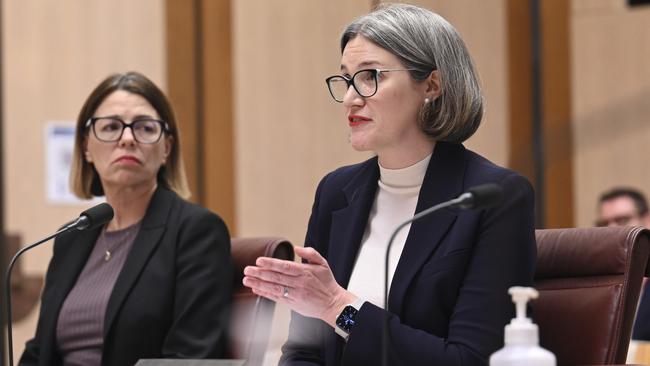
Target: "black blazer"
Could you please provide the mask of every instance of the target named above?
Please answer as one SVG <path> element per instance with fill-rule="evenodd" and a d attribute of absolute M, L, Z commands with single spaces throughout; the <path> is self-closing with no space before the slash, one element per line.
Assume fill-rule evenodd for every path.
<path fill-rule="evenodd" d="M 514 315 L 514 306 L 506 290 L 513 285 L 532 286 L 536 253 L 534 230 L 534 194 L 526 178 L 495 165 L 459 144 L 438 142 L 426 172 L 416 208 L 417 213 L 436 204 L 456 197 L 473 186 L 489 182 L 499 183 L 505 189 L 505 199 L 498 207 L 476 212 L 445 209 L 413 223 L 410 230 L 393 279 L 389 296 L 390 322 L 390 365 L 486 365 L 490 354 L 503 346 L 503 328 Z M 376 193 L 379 176 L 377 157 L 362 163 L 338 169 L 325 177 L 319 184 L 306 237 L 306 245 L 314 247 L 327 259 L 338 284 L 347 287 Z M 367 301 L 361 308 L 347 344 L 325 322 L 293 313 L 288 341 L 283 348 L 282 365 L 381 365 L 383 318 L 387 312 Z"/>
<path fill-rule="evenodd" d="M 139 358 L 219 358 L 224 352 L 231 294 L 233 268 L 231 262 L 229 233 L 223 221 L 214 213 L 185 201 L 168 189 L 158 188 L 154 194 L 142 222 L 141 227 L 110 297 L 104 321 L 104 346 L 102 360 L 104 366 L 126 366 L 135 364 Z M 48 270 L 42 297 L 40 313 L 35 337 L 27 343 L 19 364 L 49 366 L 62 364 L 56 341 L 56 326 L 62 303 L 74 285 L 94 246 L 101 228 L 86 232 L 73 232 L 59 237 L 54 244 L 54 252 Z"/>

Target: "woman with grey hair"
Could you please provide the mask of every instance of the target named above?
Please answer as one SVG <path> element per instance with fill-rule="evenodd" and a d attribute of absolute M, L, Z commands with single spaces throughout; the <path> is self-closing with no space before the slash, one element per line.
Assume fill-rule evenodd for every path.
<path fill-rule="evenodd" d="M 341 74 L 326 78 L 331 97 L 344 106 L 350 131 L 349 139 L 354 150 L 375 152 L 375 158 L 330 172 L 318 185 L 304 248 L 295 248 L 303 263 L 261 258 L 245 271 L 244 283 L 256 293 L 287 305 L 293 310 L 289 338 L 283 349 L 281 365 L 486 365 L 489 355 L 503 345 L 503 327 L 514 314 L 506 289 L 515 285 L 531 286 L 536 254 L 533 221 L 533 191 L 526 178 L 496 165 L 463 147 L 462 143 L 476 131 L 482 117 L 482 96 L 474 67 L 463 42 L 454 28 L 439 15 L 418 7 L 404 4 L 384 6 L 351 22 L 341 37 Z M 451 199 L 474 186 L 493 182 L 503 187 L 505 199 L 499 206 L 476 211 L 442 210 L 409 224 L 397 234 L 389 253 L 388 282 L 390 289 L 387 305 L 384 300 L 384 257 L 392 232 L 401 223 L 429 207 Z"/>

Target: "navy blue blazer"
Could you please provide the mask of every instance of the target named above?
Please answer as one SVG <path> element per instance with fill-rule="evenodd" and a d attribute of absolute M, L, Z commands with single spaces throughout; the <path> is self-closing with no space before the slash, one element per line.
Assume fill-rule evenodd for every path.
<path fill-rule="evenodd" d="M 650 341 L 650 280 L 645 284 L 639 306 L 637 312 L 636 319 L 634 325 L 632 338 L 636 340 Z"/>
<path fill-rule="evenodd" d="M 389 296 L 390 365 L 486 365 L 490 354 L 503 346 L 503 328 L 514 315 L 514 306 L 506 290 L 513 285 L 532 286 L 537 247 L 534 236 L 534 194 L 529 182 L 517 173 L 497 166 L 459 144 L 438 142 L 426 172 L 416 208 L 417 213 L 436 204 L 456 197 L 473 186 L 490 182 L 499 183 L 505 190 L 505 199 L 499 206 L 481 211 L 442 210 L 413 223 L 394 275 Z M 379 176 L 377 157 L 359 164 L 341 168 L 324 177 L 318 187 L 306 237 L 306 246 L 312 246 L 326 258 L 338 283 L 347 287 L 376 193 Z M 322 321 L 292 313 L 289 338 L 284 347 L 280 365 L 381 365 L 382 327 L 385 310 L 367 302 L 361 308 L 347 343 Z"/>
<path fill-rule="evenodd" d="M 133 365 L 141 358 L 218 358 L 223 356 L 228 322 L 233 270 L 230 254 L 230 237 L 224 222 L 214 213 L 185 201 L 168 189 L 158 188 L 154 194 L 142 222 L 141 227 L 110 295 L 104 322 L 104 346 L 102 358 L 102 366 L 118 366 Z M 56 325 L 62 304 L 78 278 L 94 246 L 101 228 L 85 232 L 72 232 L 55 239 L 53 256 L 50 263 L 42 296 L 40 314 L 35 337 L 27 343 L 19 365 L 32 365 L 49 366 L 62 364 L 56 341 Z"/>

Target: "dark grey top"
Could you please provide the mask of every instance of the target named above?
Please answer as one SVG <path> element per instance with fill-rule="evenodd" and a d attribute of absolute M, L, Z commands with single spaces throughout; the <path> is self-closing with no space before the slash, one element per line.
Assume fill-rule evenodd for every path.
<path fill-rule="evenodd" d="M 75 284 L 64 302 L 58 317 L 57 330 L 57 343 L 65 366 L 88 366 L 101 365 L 103 343 L 104 321 L 107 305 L 115 283 L 140 228 L 140 222 L 124 229 L 108 232 L 104 228 L 98 238 L 94 248 Z"/>

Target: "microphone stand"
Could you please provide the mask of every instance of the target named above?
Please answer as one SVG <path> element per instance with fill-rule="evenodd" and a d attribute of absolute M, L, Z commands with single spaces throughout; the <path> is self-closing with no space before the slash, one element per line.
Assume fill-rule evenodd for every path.
<path fill-rule="evenodd" d="M 12 327 L 12 313 L 11 290 L 11 276 L 12 270 L 18 258 L 25 252 L 63 233 L 76 229 L 81 231 L 94 228 L 104 224 L 111 220 L 114 216 L 114 212 L 111 206 L 107 203 L 101 203 L 82 212 L 79 217 L 72 221 L 65 224 L 63 227 L 53 234 L 35 243 L 20 249 L 11 260 L 6 272 L 5 281 L 6 310 L 7 316 L 7 329 L 8 351 L 9 366 L 13 366 L 13 350 Z M 0 365 L 4 364 L 0 361 Z"/>
<path fill-rule="evenodd" d="M 399 231 L 409 224 L 421 218 L 441 209 L 454 206 L 461 205 L 461 206 L 472 200 L 473 197 L 471 193 L 465 193 L 454 199 L 440 203 L 418 213 L 398 226 L 393 232 L 388 243 L 385 256 L 384 297 L 385 297 L 384 302 L 385 315 L 383 321 L 383 329 L 382 366 L 388 366 L 388 349 L 390 341 L 389 318 L 390 314 L 388 308 L 388 290 L 389 286 L 388 282 L 389 272 L 389 264 L 390 250 L 394 240 Z"/>
<path fill-rule="evenodd" d="M 61 229 L 55 233 L 35 243 L 20 249 L 11 260 L 6 272 L 5 277 L 6 304 L 7 324 L 7 334 L 8 352 L 9 366 L 13 366 L 13 351 L 12 328 L 12 313 L 11 290 L 11 274 L 15 263 L 20 256 L 25 252 L 63 233 L 71 230 L 77 227 L 78 220 Z"/>

